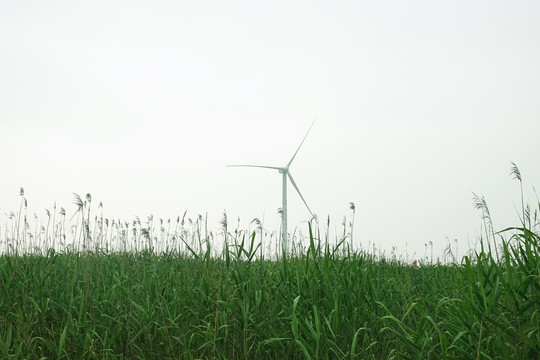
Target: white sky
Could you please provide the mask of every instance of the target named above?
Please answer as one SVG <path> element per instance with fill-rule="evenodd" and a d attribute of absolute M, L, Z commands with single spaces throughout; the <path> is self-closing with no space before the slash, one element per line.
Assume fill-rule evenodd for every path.
<path fill-rule="evenodd" d="M 472 206 L 472 192 L 485 196 L 497 228 L 518 224 L 519 184 L 508 175 L 513 160 L 522 172 L 527 197 L 536 202 L 532 187 L 540 182 L 540 2 L 534 1 L 159 1 L 0 1 L 0 206 L 2 213 L 18 209 L 20 187 L 24 187 L 30 211 L 42 216 L 56 202 L 73 214 L 72 193 L 92 193 L 94 205 L 103 201 L 105 216 L 131 220 L 136 215 L 175 218 L 186 210 L 191 217 L 207 213 L 212 227 L 217 227 L 225 208 L 231 222 L 238 217 L 245 228 L 254 217 L 264 218 L 266 228 L 278 231 L 281 200 L 281 177 L 275 170 L 226 168 L 226 164 L 245 163 L 285 166 L 315 117 L 316 123 L 290 170 L 310 207 L 322 220 L 329 216 L 338 229 L 344 216 L 350 216 L 349 201 L 356 203 L 355 236 L 365 246 L 370 240 L 388 251 L 392 246 L 422 256 L 427 242 L 433 241 L 435 254 L 441 254 L 447 240 L 459 239 L 461 250 L 477 238 L 481 223 L 480 214 Z M 289 185 L 289 228 L 300 227 L 305 234 L 309 213 Z"/>

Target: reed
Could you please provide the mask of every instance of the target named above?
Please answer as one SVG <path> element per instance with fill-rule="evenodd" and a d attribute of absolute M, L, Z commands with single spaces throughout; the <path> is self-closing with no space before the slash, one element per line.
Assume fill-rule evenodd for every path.
<path fill-rule="evenodd" d="M 346 235 L 332 244 L 308 223 L 306 245 L 279 259 L 267 255 L 271 238 L 257 219 L 255 231 L 233 229 L 225 213 L 221 222 L 221 233 L 215 235 L 208 231 L 205 216 L 177 218 L 176 223 L 149 217 L 146 222 L 103 219 L 102 211 L 91 221 L 90 198 L 74 198 L 80 206 L 77 218 L 68 231 L 71 237 L 66 241 L 65 211 L 58 220 L 47 215 L 47 226 L 42 231 L 19 225 L 25 218 L 22 199 L 18 218 L 10 215 L 4 234 L 4 253 L 0 257 L 0 357 L 6 359 L 48 358 L 115 359 L 133 358 L 160 359 L 379 359 L 383 358 L 416 359 L 532 359 L 540 357 L 540 236 L 535 219 L 523 204 L 519 225 L 498 231 L 493 229 L 485 198 L 476 197 L 474 204 L 481 211 L 485 232 L 481 248 L 449 263 L 425 261 L 418 266 L 363 250 L 355 250 Z M 36 244 L 26 245 L 31 234 Z"/>

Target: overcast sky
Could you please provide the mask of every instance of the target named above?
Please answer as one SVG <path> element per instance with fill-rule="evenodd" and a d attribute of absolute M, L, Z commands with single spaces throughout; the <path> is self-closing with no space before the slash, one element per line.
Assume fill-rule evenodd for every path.
<path fill-rule="evenodd" d="M 0 1 L 0 215 L 19 208 L 19 188 L 24 186 L 29 210 L 41 216 L 56 203 L 74 213 L 73 193 L 93 195 L 93 203 L 103 202 L 105 216 L 127 220 L 152 214 L 167 219 L 187 212 L 193 217 L 207 212 L 211 227 L 217 227 L 224 210 L 246 228 L 253 218 L 264 218 L 266 229 L 280 231 L 281 175 L 269 169 L 227 168 L 226 164 L 245 163 L 282 166 L 288 162 L 314 119 L 315 124 L 290 169 L 306 201 L 321 220 L 331 216 L 332 227 L 340 228 L 344 216 L 350 217 L 349 202 L 356 203 L 355 236 L 364 246 L 370 241 L 385 249 L 396 248 L 423 256 L 426 242 L 433 241 L 435 254 L 441 254 L 448 240 L 458 239 L 462 250 L 477 239 L 482 221 L 472 204 L 472 192 L 486 197 L 496 229 L 518 224 L 519 183 L 509 176 L 511 161 L 520 166 L 527 198 L 536 203 L 532 186 L 540 184 L 540 3 L 536 1 L 162 1 L 59 1 Z M 304 229 L 310 216 L 294 189 L 289 186 L 289 229 Z"/>

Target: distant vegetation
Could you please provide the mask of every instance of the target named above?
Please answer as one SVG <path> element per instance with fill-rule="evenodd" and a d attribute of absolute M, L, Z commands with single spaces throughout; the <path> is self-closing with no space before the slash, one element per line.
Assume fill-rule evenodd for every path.
<path fill-rule="evenodd" d="M 0 257 L 0 358 L 5 359 L 223 359 L 536 359 L 540 357 L 540 254 L 537 212 L 522 202 L 519 225 L 495 232 L 485 198 L 474 196 L 474 204 L 481 212 L 485 232 L 479 240 L 479 249 L 451 263 L 421 261 L 414 264 L 353 249 L 349 245 L 353 227 L 333 244 L 311 224 L 307 225 L 306 246 L 296 248 L 289 257 L 272 257 L 260 222 L 254 221 L 255 230 L 229 231 L 226 216 L 222 220 L 222 233 L 214 235 L 205 230 L 205 220 L 200 215 L 196 220 L 158 221 L 158 231 L 151 217 L 144 225 L 138 220 L 128 223 L 103 219 L 100 211 L 92 217 L 90 212 L 91 196 L 75 197 L 78 210 L 67 223 L 65 209 L 54 209 L 41 224 L 33 229 L 28 225 L 24 192 L 21 188 L 21 206 L 17 213 L 8 214 L 8 223 L 0 237 L 3 253 Z M 520 171 L 513 165 L 511 174 L 521 183 Z"/>

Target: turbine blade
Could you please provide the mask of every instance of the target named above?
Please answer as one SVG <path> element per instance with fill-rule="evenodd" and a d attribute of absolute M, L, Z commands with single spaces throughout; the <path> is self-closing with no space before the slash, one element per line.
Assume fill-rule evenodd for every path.
<path fill-rule="evenodd" d="M 288 171 L 287 170 L 287 174 L 292 184 L 300 196 L 305 205 L 309 211 L 312 217 L 314 217 L 313 213 L 312 212 L 306 202 L 302 195 L 293 178 L 290 172 Z"/>
<path fill-rule="evenodd" d="M 227 167 L 251 167 L 262 168 L 266 168 L 278 170 L 283 171 L 286 169 L 282 167 L 267 166 L 255 165 L 227 165 Z"/>
<path fill-rule="evenodd" d="M 308 135 L 315 122 L 315 120 L 314 120 L 311 125 L 302 141 L 299 146 L 295 153 L 294 154 L 287 165 L 287 169 L 290 166 L 298 152 Z"/>

